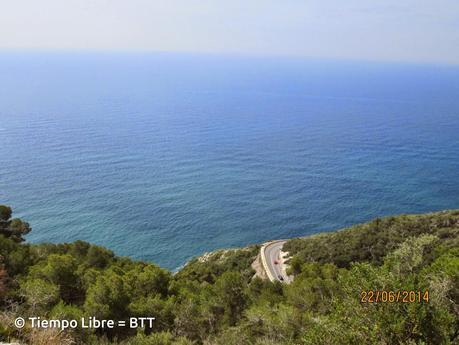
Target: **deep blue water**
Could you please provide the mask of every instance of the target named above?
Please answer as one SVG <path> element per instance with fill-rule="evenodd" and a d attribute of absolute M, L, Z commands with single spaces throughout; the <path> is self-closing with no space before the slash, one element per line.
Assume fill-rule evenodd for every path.
<path fill-rule="evenodd" d="M 13 206 L 16 214 L 32 223 L 33 231 L 28 237 L 31 242 L 85 240 L 110 247 L 118 254 L 152 261 L 173 270 L 191 257 L 217 248 L 238 246 L 336 229 L 384 215 L 431 211 L 459 207 L 459 67 L 351 62 L 163 54 L 124 54 L 4 53 L 0 55 L 0 202 Z"/>

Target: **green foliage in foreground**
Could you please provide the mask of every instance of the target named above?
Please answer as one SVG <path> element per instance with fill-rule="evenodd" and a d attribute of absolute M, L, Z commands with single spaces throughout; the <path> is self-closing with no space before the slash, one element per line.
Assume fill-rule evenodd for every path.
<path fill-rule="evenodd" d="M 457 344 L 459 340 L 459 211 L 448 211 L 424 215 L 399 216 L 380 219 L 344 230 L 290 241 L 285 246 L 292 256 L 290 261 L 295 280 L 290 286 L 267 282 L 253 276 L 251 265 L 258 253 L 258 246 L 235 250 L 219 251 L 191 261 L 175 275 L 153 264 L 117 257 L 109 250 L 80 241 L 69 244 L 49 244 L 31 245 L 23 242 L 23 236 L 31 229 L 21 220 L 11 221 L 11 209 L 0 205 L 0 341 L 18 340 L 30 344 L 180 345 L 201 344 L 212 345 L 313 344 Z M 53 319 L 78 319 L 84 316 L 121 320 L 134 316 L 155 316 L 156 320 L 152 329 L 131 330 L 124 328 L 102 331 L 75 330 L 63 332 L 33 330 L 27 327 L 19 331 L 11 325 L 16 317 L 30 315 Z M 429 303 L 361 303 L 360 293 L 367 290 L 429 290 Z"/>

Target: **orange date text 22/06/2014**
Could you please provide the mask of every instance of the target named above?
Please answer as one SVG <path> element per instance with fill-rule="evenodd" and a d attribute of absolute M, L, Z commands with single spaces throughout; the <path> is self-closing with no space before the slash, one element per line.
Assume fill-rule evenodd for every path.
<path fill-rule="evenodd" d="M 392 291 L 388 290 L 367 290 L 365 291 L 361 291 L 360 296 L 360 302 L 363 303 L 428 303 L 430 298 L 428 289 L 424 291 L 420 290 L 396 290 Z"/>

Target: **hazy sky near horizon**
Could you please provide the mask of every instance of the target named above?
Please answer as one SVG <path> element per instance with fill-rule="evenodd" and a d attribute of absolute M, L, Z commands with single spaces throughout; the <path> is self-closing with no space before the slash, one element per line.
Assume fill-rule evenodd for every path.
<path fill-rule="evenodd" d="M 226 53 L 257 55 L 278 55 L 442 63 L 459 64 L 459 0 L 453 0 L 219 0 L 0 0 L 0 49 L 71 49 L 180 51 Z"/>

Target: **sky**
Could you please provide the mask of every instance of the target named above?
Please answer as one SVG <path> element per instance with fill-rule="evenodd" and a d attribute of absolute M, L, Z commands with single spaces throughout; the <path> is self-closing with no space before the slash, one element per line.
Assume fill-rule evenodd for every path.
<path fill-rule="evenodd" d="M 459 64 L 459 0 L 453 0 L 0 0 L 0 49 L 25 49 L 153 51 L 182 51 L 186 52 L 258 55 L 277 55 L 333 58 Z"/>

